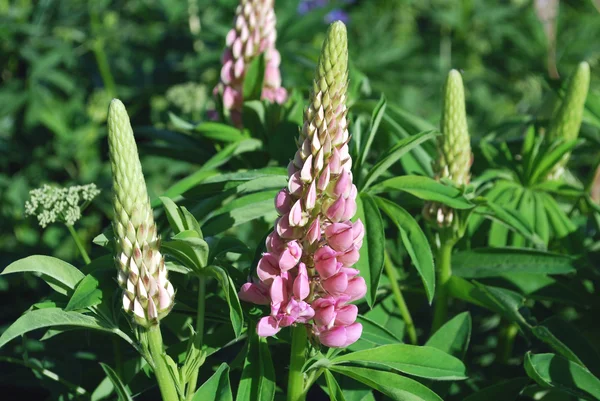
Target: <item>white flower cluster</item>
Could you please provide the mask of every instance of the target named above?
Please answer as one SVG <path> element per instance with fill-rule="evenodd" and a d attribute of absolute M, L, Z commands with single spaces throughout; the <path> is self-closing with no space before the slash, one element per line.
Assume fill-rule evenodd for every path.
<path fill-rule="evenodd" d="M 75 222 L 81 218 L 81 210 L 99 194 L 100 190 L 93 183 L 87 185 L 64 188 L 54 187 L 46 184 L 39 188 L 30 191 L 30 198 L 25 204 L 25 211 L 27 216 L 36 216 L 41 227 L 44 228 L 48 225 L 55 222 L 63 222 L 68 225 L 73 226 Z"/>

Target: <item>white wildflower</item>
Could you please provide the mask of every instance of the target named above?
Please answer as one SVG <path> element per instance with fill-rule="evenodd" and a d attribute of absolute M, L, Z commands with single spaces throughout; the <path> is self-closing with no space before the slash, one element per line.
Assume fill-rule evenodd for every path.
<path fill-rule="evenodd" d="M 48 225 L 55 222 L 62 222 L 71 226 L 81 218 L 81 211 L 100 193 L 95 184 L 91 184 L 80 186 L 73 186 L 66 188 L 54 187 L 46 184 L 41 187 L 30 191 L 30 198 L 25 204 L 25 212 L 27 216 L 36 216 L 41 227 L 44 228 Z"/>

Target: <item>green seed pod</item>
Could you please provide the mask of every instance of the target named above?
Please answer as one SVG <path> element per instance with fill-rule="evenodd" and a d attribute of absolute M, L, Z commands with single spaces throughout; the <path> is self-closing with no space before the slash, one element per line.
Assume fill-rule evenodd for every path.
<path fill-rule="evenodd" d="M 114 214 L 113 227 L 116 238 L 116 262 L 118 270 L 118 282 L 123 290 L 123 307 L 125 311 L 132 314 L 136 322 L 146 328 L 156 323 L 170 312 L 174 301 L 174 289 L 168 279 L 163 257 L 160 252 L 160 244 L 134 137 L 127 112 L 121 101 L 114 99 L 110 104 L 108 118 L 108 129 L 109 149 L 113 180 L 113 200 Z"/>
<path fill-rule="evenodd" d="M 468 184 L 470 179 L 470 168 L 472 161 L 472 156 L 466 116 L 464 90 L 461 75 L 457 70 L 450 70 L 444 88 L 443 106 L 441 124 L 441 134 L 437 140 L 438 159 L 434 162 L 434 171 L 436 180 L 447 179 L 460 186 Z M 434 222 L 438 225 L 444 227 L 450 226 L 454 219 L 454 211 L 450 208 L 434 202 L 427 202 L 424 209 L 424 216 L 430 221 Z"/>
<path fill-rule="evenodd" d="M 571 141 L 577 139 L 582 121 L 585 103 L 589 87 L 590 77 L 590 68 L 588 62 L 581 62 L 576 69 L 570 78 L 563 102 L 560 107 L 551 120 L 547 136 L 550 141 L 555 141 L 561 139 L 567 141 Z M 549 175 L 549 179 L 558 179 L 562 174 L 570 156 L 569 152 L 558 162 Z"/>

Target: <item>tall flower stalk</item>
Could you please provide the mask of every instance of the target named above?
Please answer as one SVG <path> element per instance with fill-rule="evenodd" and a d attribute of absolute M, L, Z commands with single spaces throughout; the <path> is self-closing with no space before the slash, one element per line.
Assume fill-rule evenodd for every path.
<path fill-rule="evenodd" d="M 450 70 L 444 88 L 443 108 L 441 123 L 441 134 L 438 138 L 437 143 L 438 157 L 434 164 L 435 178 L 439 180 L 449 180 L 458 186 L 463 186 L 468 184 L 470 180 L 470 168 L 472 161 L 472 156 L 466 116 L 464 91 L 462 79 L 460 73 L 455 70 Z M 457 211 L 445 205 L 434 202 L 427 202 L 424 207 L 424 217 L 438 229 L 440 241 L 436 259 L 438 272 L 437 283 L 437 290 L 432 331 L 436 330 L 446 321 L 448 306 L 448 282 L 452 276 L 451 263 L 451 255 L 454 244 L 460 237 L 459 228 L 461 224 Z"/>
<path fill-rule="evenodd" d="M 569 82 L 564 99 L 560 107 L 553 117 L 550 124 L 547 136 L 550 141 L 555 141 L 559 140 L 570 141 L 577 139 L 582 121 L 585 104 L 589 87 L 590 77 L 590 68 L 588 62 L 581 62 L 571 76 Z M 548 179 L 556 179 L 560 178 L 570 157 L 570 153 L 567 153 L 556 165 L 549 175 Z"/>
<path fill-rule="evenodd" d="M 274 9 L 274 0 L 241 0 L 236 10 L 234 22 L 234 28 L 229 31 L 226 38 L 226 48 L 222 56 L 222 65 L 219 84 L 214 88 L 214 94 L 221 97 L 224 109 L 228 112 L 233 123 L 237 126 L 242 126 L 243 87 L 245 75 L 249 64 L 263 53 L 265 60 L 265 72 L 261 98 L 277 103 L 284 103 L 287 99 L 287 91 L 281 85 L 281 76 L 279 68 L 281 57 L 275 46 L 276 38 L 276 19 Z"/>
<path fill-rule="evenodd" d="M 288 400 L 299 401 L 305 398 L 304 380 L 301 370 L 306 357 L 307 336 L 329 347 L 346 347 L 358 340 L 362 332 L 362 325 L 356 322 L 358 310 L 351 302 L 362 298 L 366 292 L 366 285 L 358 270 L 351 268 L 358 261 L 364 230 L 362 221 L 350 222 L 356 211 L 357 188 L 352 182 L 351 159 L 348 149 L 348 141 L 346 95 L 348 79 L 348 60 L 346 27 L 342 22 L 335 22 L 329 28 L 324 42 L 316 71 L 309 105 L 304 114 L 304 125 L 297 141 L 299 148 L 288 166 L 289 185 L 276 195 L 275 206 L 280 215 L 266 242 L 267 252 L 262 255 L 257 267 L 258 279 L 245 284 L 240 291 L 240 299 L 270 306 L 271 313 L 258 321 L 257 331 L 260 336 L 273 336 L 285 327 L 294 326 L 288 393 Z"/>
<path fill-rule="evenodd" d="M 110 104 L 108 118 L 108 139 L 113 181 L 113 200 L 114 214 L 113 227 L 116 239 L 116 263 L 118 270 L 117 280 L 123 291 L 122 302 L 123 309 L 131 316 L 147 337 L 157 379 L 163 397 L 165 401 L 178 400 L 178 395 L 163 355 L 164 350 L 158 321 L 169 313 L 174 304 L 174 289 L 168 278 L 163 256 L 160 252 L 159 240 L 133 133 L 125 107 L 119 100 L 115 99 Z"/>

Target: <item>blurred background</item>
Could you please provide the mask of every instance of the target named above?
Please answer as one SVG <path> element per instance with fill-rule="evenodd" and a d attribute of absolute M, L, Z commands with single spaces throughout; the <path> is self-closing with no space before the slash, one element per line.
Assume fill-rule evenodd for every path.
<path fill-rule="evenodd" d="M 34 218 L 25 218 L 24 205 L 30 190 L 46 183 L 64 185 L 95 183 L 102 191 L 76 227 L 86 245 L 108 225 L 110 182 L 105 121 L 110 98 L 119 97 L 127 105 L 138 141 L 151 196 L 159 195 L 177 179 L 189 175 L 206 161 L 202 151 L 169 142 L 169 133 L 178 130 L 169 112 L 195 124 L 206 119 L 206 111 L 214 107 L 211 92 L 217 82 L 225 36 L 230 29 L 237 0 L 0 0 L 0 269 L 19 258 L 32 254 L 47 254 L 78 263 L 77 249 L 64 225 L 56 224 L 41 230 Z M 381 93 L 412 116 L 438 125 L 442 82 L 450 68 L 460 69 L 464 77 L 471 135 L 475 141 L 506 122 L 549 113 L 559 79 L 567 76 L 581 59 L 589 61 L 592 71 L 591 99 L 600 97 L 600 2 L 596 0 L 497 0 L 301 0 L 277 0 L 278 48 L 282 56 L 283 86 L 306 94 L 328 22 L 341 18 L 348 26 L 352 79 L 366 98 L 378 99 Z M 0 277 L 0 331 L 46 291 L 46 285 L 32 277 L 24 285 L 22 277 Z M 20 293 L 10 292 L 11 302 L 7 302 L 10 287 L 29 289 Z M 167 156 L 176 150 L 180 157 L 176 161 Z M 104 252 L 89 245 L 92 254 Z"/>

